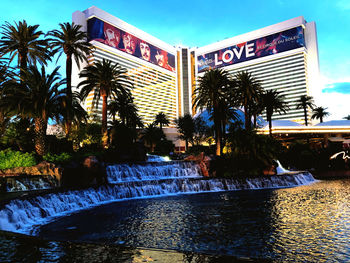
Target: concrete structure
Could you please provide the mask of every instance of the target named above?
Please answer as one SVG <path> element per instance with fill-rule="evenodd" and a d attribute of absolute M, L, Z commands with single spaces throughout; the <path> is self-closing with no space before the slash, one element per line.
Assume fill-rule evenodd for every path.
<path fill-rule="evenodd" d="M 275 114 L 272 119 L 285 119 L 297 121 L 303 124 L 304 120 L 303 109 L 296 109 L 297 100 L 303 95 L 311 96 L 319 90 L 319 68 L 316 26 L 314 22 L 307 23 L 303 17 L 299 17 L 289 20 L 228 39 L 203 47 L 194 50 L 196 58 L 196 75 L 201 75 L 206 68 L 223 68 L 231 74 L 241 71 L 247 71 L 260 81 L 264 90 L 270 90 L 274 89 L 280 91 L 285 97 L 285 101 L 288 102 L 290 109 L 286 114 L 281 115 Z"/>
<path fill-rule="evenodd" d="M 187 113 L 195 114 L 192 108 L 193 93 L 197 77 L 202 75 L 206 69 L 222 67 L 232 74 L 244 70 L 251 72 L 253 76 L 260 80 L 264 89 L 277 89 L 283 93 L 291 108 L 286 115 L 274 115 L 274 119 L 288 119 L 303 122 L 303 110 L 295 108 L 296 102 L 302 94 L 312 96 L 313 92 L 318 89 L 318 59 L 316 29 L 314 22 L 307 23 L 302 16 L 281 23 L 228 39 L 200 48 L 174 47 L 109 14 L 102 10 L 92 6 L 83 12 L 77 11 L 73 14 L 73 22 L 82 25 L 95 49 L 89 58 L 89 63 L 103 59 L 107 59 L 118 63 L 127 69 L 130 79 L 134 85 L 132 92 L 141 117 L 145 124 L 151 123 L 158 112 L 164 112 L 169 118 L 171 123 L 169 128 L 165 129 L 168 138 L 176 141 L 177 137 L 174 120 Z M 92 92 L 86 101 L 85 106 L 89 113 L 99 116 L 101 112 L 101 101 L 97 109 L 93 109 L 94 97 Z M 79 80 L 78 74 L 80 69 L 74 67 L 73 72 L 73 86 L 78 84 Z"/>

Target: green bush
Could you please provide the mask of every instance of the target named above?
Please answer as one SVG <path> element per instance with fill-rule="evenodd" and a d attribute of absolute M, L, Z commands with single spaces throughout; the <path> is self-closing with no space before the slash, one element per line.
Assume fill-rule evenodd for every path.
<path fill-rule="evenodd" d="M 33 166 L 37 164 L 36 158 L 34 153 L 25 153 L 18 151 L 14 151 L 10 149 L 5 149 L 7 150 L 0 151 L 0 169 L 6 169 L 18 167 L 24 167 Z"/>
<path fill-rule="evenodd" d="M 68 153 L 64 152 L 60 154 L 55 154 L 49 153 L 43 156 L 43 159 L 46 161 L 51 162 L 57 164 L 62 164 L 67 162 L 71 160 L 72 159 L 72 155 Z"/>

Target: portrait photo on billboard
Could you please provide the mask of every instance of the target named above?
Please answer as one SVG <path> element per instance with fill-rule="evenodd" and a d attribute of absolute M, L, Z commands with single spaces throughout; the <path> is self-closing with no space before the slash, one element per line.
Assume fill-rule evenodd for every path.
<path fill-rule="evenodd" d="M 297 48 L 303 47 L 305 46 L 303 29 L 301 26 L 294 28 L 260 38 L 253 40 L 233 45 L 216 51 L 201 55 L 197 57 L 198 67 L 198 72 L 202 72 L 206 70 L 227 66 L 258 58 L 267 56 L 283 52 Z"/>
<path fill-rule="evenodd" d="M 92 18 L 88 20 L 88 37 L 89 41 L 94 40 L 112 47 L 148 62 L 173 72 L 175 71 L 175 56 L 163 50 L 152 45 L 144 40 L 140 39 L 133 35 L 103 21 L 97 18 Z"/>

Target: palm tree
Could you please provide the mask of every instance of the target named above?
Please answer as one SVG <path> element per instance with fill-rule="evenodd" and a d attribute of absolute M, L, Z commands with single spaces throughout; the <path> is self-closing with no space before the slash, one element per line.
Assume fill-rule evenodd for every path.
<path fill-rule="evenodd" d="M 86 123 L 88 118 L 87 112 L 85 110 L 82 106 L 82 99 L 79 93 L 78 92 L 74 92 L 73 91 L 72 96 L 71 106 L 67 108 L 66 104 L 68 99 L 66 93 L 65 95 L 61 97 L 61 101 L 62 111 L 60 116 L 58 117 L 63 117 L 57 120 L 57 121 L 63 124 L 63 128 L 68 126 L 67 124 L 68 120 L 69 120 L 71 124 L 78 126 L 82 123 Z M 67 136 L 71 135 L 66 131 L 66 136 Z"/>
<path fill-rule="evenodd" d="M 350 120 L 350 115 L 347 116 L 342 119 Z"/>
<path fill-rule="evenodd" d="M 149 124 L 148 124 L 142 133 L 142 138 L 150 147 L 150 151 L 154 153 L 154 149 L 158 141 L 159 142 L 163 137 L 164 139 L 164 133 L 153 123 Z"/>
<path fill-rule="evenodd" d="M 206 72 L 203 76 L 199 78 L 198 85 L 194 91 L 195 97 L 193 107 L 196 108 L 202 109 L 206 108 L 209 112 L 210 110 L 214 123 L 215 134 L 216 150 L 216 155 L 221 155 L 222 133 L 222 121 L 225 117 L 221 110 L 225 107 L 228 107 L 227 96 L 228 98 L 228 89 L 231 85 L 230 77 L 226 71 L 219 69 L 213 69 Z"/>
<path fill-rule="evenodd" d="M 131 93 L 127 89 L 126 93 L 122 93 L 112 101 L 108 104 L 107 109 L 109 113 L 112 117 L 113 121 L 115 120 L 115 115 L 118 114 L 121 121 L 125 126 L 129 126 L 129 125 L 135 117 L 136 115 L 138 116 L 137 112 L 138 110 L 135 104 L 134 103 L 134 98 L 133 98 Z"/>
<path fill-rule="evenodd" d="M 83 100 L 85 100 L 91 92 L 94 92 L 94 96 L 93 100 L 94 102 L 93 107 L 97 107 L 100 97 L 102 97 L 102 125 L 101 130 L 103 138 L 102 139 L 103 146 L 106 147 L 108 142 L 107 125 L 107 106 L 109 98 L 118 98 L 122 94 L 126 94 L 132 86 L 128 79 L 126 74 L 127 70 L 121 67 L 118 63 L 114 64 L 110 61 L 103 59 L 102 61 L 98 61 L 94 64 L 88 66 L 83 69 L 79 75 L 80 77 L 86 79 L 79 83 L 78 88 L 82 88 L 81 89 L 80 93 Z"/>
<path fill-rule="evenodd" d="M 303 95 L 302 95 L 299 100 L 298 100 L 296 109 L 301 109 L 301 107 L 304 111 L 304 114 L 305 126 L 308 126 L 308 121 L 307 110 L 309 106 L 312 110 L 314 106 L 313 102 L 313 98 L 311 96 Z"/>
<path fill-rule="evenodd" d="M 250 131 L 251 127 L 251 119 L 253 112 L 250 105 L 259 104 L 259 96 L 262 92 L 261 83 L 255 78 L 250 73 L 246 71 L 235 73 L 236 91 L 238 95 L 238 100 L 240 104 L 244 108 L 245 120 L 245 129 Z"/>
<path fill-rule="evenodd" d="M 319 107 L 317 107 L 313 109 L 312 119 L 320 119 L 320 123 L 324 122 L 323 121 L 323 118 L 328 116 L 331 114 L 325 110 L 327 110 L 327 108 Z"/>
<path fill-rule="evenodd" d="M 51 74 L 46 74 L 44 66 L 40 70 L 34 65 L 30 65 L 28 70 L 24 71 L 21 80 L 23 84 L 19 84 L 15 79 L 7 84 L 4 89 L 3 97 L 0 103 L 0 108 L 6 108 L 12 112 L 15 113 L 23 118 L 33 118 L 35 126 L 34 128 L 35 134 L 35 149 L 38 154 L 42 156 L 44 155 L 46 151 L 45 138 L 48 119 L 57 117 L 60 113 L 60 99 L 63 94 L 62 90 L 59 90 L 60 86 L 64 84 L 65 80 L 60 80 L 60 74 L 58 73 L 59 67 L 56 67 Z"/>
<path fill-rule="evenodd" d="M 155 120 L 154 124 L 155 122 L 155 124 L 159 124 L 160 129 L 162 129 L 163 125 L 166 126 L 168 126 L 170 123 L 165 113 L 164 112 L 160 112 L 156 115 Z"/>
<path fill-rule="evenodd" d="M 8 22 L 1 26 L 2 31 L 2 36 L 0 40 L 0 54 L 5 55 L 9 55 L 10 63 L 17 55 L 18 61 L 18 65 L 21 70 L 24 71 L 27 69 L 28 64 L 34 64 L 37 62 L 46 65 L 48 60 L 51 58 L 51 53 L 48 48 L 48 42 L 44 39 L 39 38 L 44 35 L 42 31 L 38 31 L 39 25 L 29 26 L 25 20 L 19 22 L 12 25 Z"/>
<path fill-rule="evenodd" d="M 283 113 L 285 113 L 288 108 L 289 108 L 286 102 L 284 102 L 284 97 L 281 93 L 276 90 L 269 90 L 265 92 L 264 92 L 262 96 L 262 98 L 263 104 L 266 110 L 267 121 L 269 122 L 269 133 L 271 137 L 272 135 L 272 117 L 274 112 Z"/>
<path fill-rule="evenodd" d="M 195 121 L 190 114 L 185 114 L 184 116 L 180 117 L 175 121 L 177 126 L 178 133 L 180 134 L 179 138 L 183 140 L 185 140 L 185 150 L 187 151 L 189 146 L 189 142 L 191 142 L 193 145 L 193 140 L 195 133 Z"/>
<path fill-rule="evenodd" d="M 81 30 L 82 26 L 72 23 L 59 23 L 60 30 L 53 30 L 48 32 L 47 35 L 53 37 L 52 39 L 49 39 L 50 45 L 54 53 L 60 52 L 59 53 L 58 59 L 64 52 L 66 56 L 66 69 L 67 91 L 66 89 L 67 97 L 67 103 L 66 107 L 71 107 L 73 102 L 72 101 L 72 88 L 71 84 L 72 66 L 72 61 L 73 57 L 79 69 L 80 67 L 80 63 L 87 60 L 87 55 L 91 52 L 92 46 L 87 40 L 87 33 Z M 66 125 L 66 134 L 69 134 L 72 120 L 68 110 Z"/>

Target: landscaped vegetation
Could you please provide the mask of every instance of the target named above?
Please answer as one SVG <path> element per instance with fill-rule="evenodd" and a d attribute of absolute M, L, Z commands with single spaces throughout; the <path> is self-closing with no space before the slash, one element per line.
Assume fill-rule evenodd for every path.
<path fill-rule="evenodd" d="M 172 124 L 164 112 L 155 112 L 154 122 L 145 124 L 139 114 L 132 95 L 132 83 L 126 74 L 127 70 L 116 63 L 106 60 L 96 61 L 92 64 L 87 64 L 87 57 L 93 48 L 87 41 L 87 35 L 80 30 L 81 26 L 68 23 L 59 24 L 59 28 L 46 33 L 40 31 L 39 25 L 30 26 L 25 20 L 12 24 L 6 23 L 1 27 L 0 48 L 0 146 L 2 150 L 1 169 L 18 165 L 32 165 L 41 160 L 62 164 L 74 159 L 94 153 L 104 157 L 110 161 L 126 160 L 141 159 L 145 146 L 148 152 L 164 154 L 174 153 L 174 144 L 166 138 L 162 128 L 168 126 L 177 127 L 180 139 L 185 141 L 187 154 L 203 152 L 217 156 L 217 171 L 222 170 L 222 175 L 243 174 L 247 173 L 258 174 L 265 168 L 273 164 L 273 160 L 289 154 L 287 150 L 272 137 L 271 126 L 273 113 L 284 113 L 289 108 L 282 94 L 274 90 L 264 91 L 256 78 L 246 71 L 238 72 L 233 76 L 221 69 L 208 70 L 199 80 L 195 91 L 194 108 L 199 111 L 206 110 L 210 116 L 209 120 L 188 114 L 179 118 Z M 80 74 L 83 80 L 77 86 L 79 93 L 73 91 L 72 82 L 72 69 L 73 57 L 78 66 L 83 67 Z M 256 134 L 257 120 L 262 114 L 266 115 L 270 130 L 270 136 Z M 47 65 L 52 63 L 63 54 L 66 58 L 66 76 L 59 75 L 59 65 L 49 72 Z M 306 112 L 308 107 L 313 107 L 312 98 L 303 95 L 298 106 Z M 89 115 L 81 105 L 93 93 L 95 103 Z M 60 127 L 61 132 L 56 132 L 56 136 L 45 135 L 49 123 Z M 315 108 L 313 118 L 321 119 L 328 114 L 323 107 Z M 102 101 L 102 118 L 95 112 L 101 97 Z M 240 108 L 244 114 L 244 118 L 239 117 Z"/>

